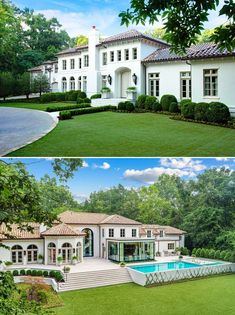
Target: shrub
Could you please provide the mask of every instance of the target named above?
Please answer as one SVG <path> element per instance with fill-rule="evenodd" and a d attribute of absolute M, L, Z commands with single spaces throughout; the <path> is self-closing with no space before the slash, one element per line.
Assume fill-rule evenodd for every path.
<path fill-rule="evenodd" d="M 201 248 L 198 248 L 195 253 L 195 254 L 197 257 L 201 257 Z"/>
<path fill-rule="evenodd" d="M 55 93 L 54 94 L 54 100 L 58 102 L 65 101 L 65 93 L 63 92 L 57 92 Z"/>
<path fill-rule="evenodd" d="M 88 98 L 77 98 L 77 104 L 88 103 L 86 104 L 91 103 L 91 100 Z"/>
<path fill-rule="evenodd" d="M 19 271 L 17 270 L 13 270 L 13 274 L 12 272 L 13 276 L 18 276 L 19 275 Z"/>
<path fill-rule="evenodd" d="M 24 269 L 20 270 L 20 275 L 25 275 L 26 273 Z"/>
<path fill-rule="evenodd" d="M 46 93 L 42 95 L 41 94 L 40 100 L 42 103 L 49 102 L 51 102 L 55 100 L 54 95 L 54 93 Z"/>
<path fill-rule="evenodd" d="M 210 249 L 209 252 L 209 258 L 210 258 L 214 259 L 215 257 L 215 250 L 214 249 Z"/>
<path fill-rule="evenodd" d="M 92 99 L 97 99 L 101 98 L 101 94 L 99 93 L 93 95 L 89 98 Z"/>
<path fill-rule="evenodd" d="M 205 255 L 205 249 L 203 247 L 201 250 L 201 257 L 203 257 L 204 259 Z"/>
<path fill-rule="evenodd" d="M 189 255 L 189 250 L 185 247 L 181 247 L 180 250 L 181 255 L 186 255 L 184 256 Z"/>
<path fill-rule="evenodd" d="M 48 300 L 48 297 L 46 292 L 42 290 L 38 290 L 37 293 L 39 302 L 43 304 L 47 304 Z"/>
<path fill-rule="evenodd" d="M 49 272 L 49 277 L 54 278 L 55 276 L 55 274 L 56 272 L 52 270 L 52 271 Z"/>
<path fill-rule="evenodd" d="M 146 96 L 145 103 L 145 109 L 148 110 L 152 110 L 154 107 L 154 105 L 157 100 L 157 98 L 153 96 Z"/>
<path fill-rule="evenodd" d="M 33 275 L 31 276 L 37 276 L 37 270 L 32 270 L 31 274 Z"/>
<path fill-rule="evenodd" d="M 185 103 L 188 103 L 192 102 L 191 99 L 184 99 L 179 102 L 179 107 L 184 106 Z"/>
<path fill-rule="evenodd" d="M 70 91 L 72 92 L 68 92 L 70 93 L 65 96 L 67 96 L 66 99 L 68 101 L 76 101 L 78 97 L 78 91 Z"/>
<path fill-rule="evenodd" d="M 56 280 L 58 282 L 62 280 L 63 280 L 63 276 L 60 272 L 56 271 L 54 273 L 54 277 Z"/>
<path fill-rule="evenodd" d="M 32 272 L 29 268 L 26 272 L 26 275 L 31 275 L 32 273 Z"/>
<path fill-rule="evenodd" d="M 136 102 L 136 106 L 139 108 L 140 108 L 144 109 L 145 107 L 145 101 L 147 96 L 145 95 L 139 95 Z"/>
<path fill-rule="evenodd" d="M 67 97 L 67 93 L 63 92 L 57 92 L 55 93 L 46 93 L 42 95 L 41 94 L 40 101 L 43 103 L 57 101 L 65 101 Z M 71 91 L 74 92 L 76 91 Z"/>
<path fill-rule="evenodd" d="M 194 119 L 194 111 L 196 103 L 192 102 L 187 102 L 189 103 L 184 103 L 184 105 L 182 105 L 180 109 L 181 109 L 181 112 L 184 118 Z"/>
<path fill-rule="evenodd" d="M 163 111 L 169 111 L 170 104 L 174 102 L 177 103 L 177 100 L 175 96 L 173 95 L 164 95 L 161 97 L 161 101 L 160 101 Z"/>
<path fill-rule="evenodd" d="M 77 98 L 83 98 L 83 99 L 87 98 L 87 96 L 85 92 L 78 90 L 77 93 L 78 91 Z"/>
<path fill-rule="evenodd" d="M 118 106 L 118 110 L 126 110 L 126 106 L 125 102 L 119 102 Z"/>
<path fill-rule="evenodd" d="M 48 112 L 52 112 L 66 110 L 74 109 L 79 108 L 91 107 L 92 106 L 88 103 L 80 103 L 82 104 L 69 105 L 61 106 L 47 107 L 46 110 Z"/>
<path fill-rule="evenodd" d="M 71 111 L 67 110 L 65 111 L 61 111 L 59 114 L 59 118 L 60 120 L 64 120 L 71 119 L 72 118 Z"/>
<path fill-rule="evenodd" d="M 231 262 L 235 262 L 235 252 L 234 251 L 230 253 L 230 256 L 229 261 Z"/>
<path fill-rule="evenodd" d="M 207 115 L 206 115 L 209 104 L 204 102 L 199 102 L 201 103 L 197 103 L 195 104 L 194 113 L 194 119 L 200 121 L 207 121 Z"/>
<path fill-rule="evenodd" d="M 203 257 L 208 258 L 209 258 L 209 249 L 205 249 L 205 256 Z"/>
<path fill-rule="evenodd" d="M 43 271 L 43 275 L 44 277 L 48 277 L 49 273 L 48 271 Z"/>
<path fill-rule="evenodd" d="M 192 255 L 196 256 L 196 253 L 197 249 L 195 248 L 193 248 L 192 253 Z"/>
<path fill-rule="evenodd" d="M 220 252 L 220 258 L 221 260 L 225 260 L 225 257 L 227 252 L 224 250 Z"/>
<path fill-rule="evenodd" d="M 153 106 L 152 110 L 156 112 L 161 111 L 162 111 L 162 107 L 160 103 L 157 101 L 153 104 Z"/>
<path fill-rule="evenodd" d="M 209 122 L 220 123 L 226 124 L 230 119 L 230 113 L 228 108 L 225 104 L 218 102 L 211 102 L 208 107 L 207 110 L 206 115 L 207 119 Z"/>
<path fill-rule="evenodd" d="M 216 250 L 215 254 L 215 258 L 218 259 L 220 259 L 220 250 Z"/>
<path fill-rule="evenodd" d="M 226 261 L 230 261 L 231 259 L 231 253 L 229 252 L 227 252 L 224 257 L 225 262 Z"/>
<path fill-rule="evenodd" d="M 72 110 L 70 111 L 72 115 L 72 116 L 79 115 L 94 113 L 99 112 L 111 110 L 115 110 L 116 108 L 116 106 L 108 105 L 106 106 L 94 107 L 78 109 L 79 110 Z"/>
<path fill-rule="evenodd" d="M 125 104 L 126 109 L 129 113 L 130 112 L 134 111 L 135 108 L 132 102 L 128 101 L 126 101 Z"/>
<path fill-rule="evenodd" d="M 169 110 L 169 112 L 174 113 L 178 113 L 179 112 L 179 108 L 177 103 L 176 102 L 172 102 L 170 105 Z"/>
<path fill-rule="evenodd" d="M 37 276 L 43 276 L 43 271 L 41 270 L 37 270 Z"/>

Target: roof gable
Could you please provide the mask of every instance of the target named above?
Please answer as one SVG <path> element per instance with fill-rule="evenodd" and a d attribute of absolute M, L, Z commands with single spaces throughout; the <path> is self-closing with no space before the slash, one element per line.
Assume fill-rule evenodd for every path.
<path fill-rule="evenodd" d="M 64 223 L 62 223 L 57 225 L 56 225 L 41 233 L 42 236 L 82 236 L 85 234 L 74 230 L 73 228 Z"/>

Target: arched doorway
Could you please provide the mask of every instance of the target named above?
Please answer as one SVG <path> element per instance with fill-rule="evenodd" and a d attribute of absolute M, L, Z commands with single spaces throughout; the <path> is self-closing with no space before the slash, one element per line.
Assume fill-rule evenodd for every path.
<path fill-rule="evenodd" d="M 16 264 L 20 264 L 23 263 L 23 248 L 19 245 L 14 245 L 11 249 L 11 255 L 12 263 Z"/>
<path fill-rule="evenodd" d="M 69 243 L 64 243 L 62 246 L 62 256 L 63 262 L 64 264 L 71 263 L 72 259 L 72 245 Z"/>
<path fill-rule="evenodd" d="M 48 244 L 48 264 L 56 264 L 56 246 L 55 244 L 51 242 L 51 243 Z"/>
<path fill-rule="evenodd" d="M 87 228 L 82 231 L 83 233 L 84 231 L 85 235 L 83 241 L 83 253 L 84 257 L 92 257 L 94 255 L 93 250 L 93 245 L 94 241 L 93 236 L 93 231 L 90 229 Z"/>
<path fill-rule="evenodd" d="M 27 262 L 30 263 L 37 263 L 38 257 L 38 247 L 35 245 L 29 245 L 27 248 Z"/>

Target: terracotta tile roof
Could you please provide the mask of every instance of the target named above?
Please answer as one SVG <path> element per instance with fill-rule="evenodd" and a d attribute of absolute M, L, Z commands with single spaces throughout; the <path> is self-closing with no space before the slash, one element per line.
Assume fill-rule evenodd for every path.
<path fill-rule="evenodd" d="M 140 39 L 144 39 L 149 40 L 153 42 L 157 43 L 163 46 L 164 47 L 168 47 L 169 45 L 164 41 L 160 39 L 157 39 L 151 36 L 140 32 L 136 30 L 132 29 L 125 32 L 120 33 L 106 38 L 100 41 L 102 42 L 96 46 L 98 46 L 115 42 L 125 40 Z"/>
<path fill-rule="evenodd" d="M 73 228 L 64 223 L 62 223 L 57 225 L 56 225 L 41 233 L 42 236 L 61 236 L 59 235 L 66 236 L 82 236 L 85 234 L 83 233 L 78 232 L 80 231 L 75 231 Z"/>
<path fill-rule="evenodd" d="M 88 45 L 83 45 L 79 46 L 71 48 L 66 49 L 56 54 L 57 55 L 71 54 L 76 53 L 82 50 L 87 49 L 88 49 Z"/>
<path fill-rule="evenodd" d="M 42 65 L 28 69 L 28 71 L 31 71 L 29 72 L 34 71 L 36 72 L 37 70 L 39 72 L 40 71 L 41 73 L 42 69 Z"/>
<path fill-rule="evenodd" d="M 67 211 L 62 213 L 57 217 L 64 223 L 69 224 L 128 224 L 126 225 L 131 224 L 136 225 L 136 224 L 140 225 L 141 223 L 119 215 L 109 215 L 102 213 L 97 213 L 79 212 Z"/>
<path fill-rule="evenodd" d="M 153 229 L 154 230 L 153 234 L 160 234 L 160 230 L 164 230 L 165 232 L 165 234 L 177 234 L 175 235 L 181 234 L 185 234 L 186 232 L 177 228 L 169 226 L 165 226 L 153 224 L 145 224 L 147 225 L 142 225 L 141 229 L 145 230 L 145 231 L 149 229 Z"/>
<path fill-rule="evenodd" d="M 32 223 L 30 223 L 30 225 L 33 229 L 33 231 L 27 231 L 19 229 L 19 226 L 16 224 L 12 224 L 11 226 L 11 230 L 8 229 L 5 224 L 0 225 L 0 240 L 15 238 L 20 239 L 37 239 L 41 238 L 40 233 L 40 224 Z"/>
<path fill-rule="evenodd" d="M 204 43 L 200 44 L 194 45 L 187 49 L 186 54 L 184 55 L 179 55 L 174 53 L 170 51 L 170 48 L 168 48 L 158 49 L 148 56 L 143 60 L 144 63 L 157 62 L 166 61 L 179 60 L 198 59 L 209 58 L 218 57 L 222 57 L 235 56 L 235 50 L 232 52 L 230 52 L 226 49 L 220 50 L 216 44 L 214 43 Z"/>

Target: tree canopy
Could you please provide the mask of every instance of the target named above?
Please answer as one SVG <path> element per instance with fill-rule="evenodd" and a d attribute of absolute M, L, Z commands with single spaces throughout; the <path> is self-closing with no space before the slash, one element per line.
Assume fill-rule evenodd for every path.
<path fill-rule="evenodd" d="M 131 0 L 130 8 L 120 13 L 121 20 L 121 24 L 129 25 L 130 23 L 143 24 L 147 21 L 152 24 L 162 18 L 166 33 L 164 38 L 172 45 L 171 48 L 175 53 L 184 53 L 187 47 L 189 47 L 197 42 L 198 35 L 200 35 L 204 28 L 204 24 L 208 19 L 210 12 L 217 9 L 219 5 L 219 0 L 208 0 L 210 1 L 198 0 L 190 1 L 184 0 L 178 1 L 172 0 L 168 1 L 150 0 Z M 215 32 L 210 36 L 211 40 L 218 44 L 221 49 L 226 48 L 231 51 L 235 48 L 235 2 L 232 0 L 225 0 L 223 5 L 219 12 L 219 16 L 222 16 L 227 19 L 227 23 L 219 26 L 215 28 Z"/>

